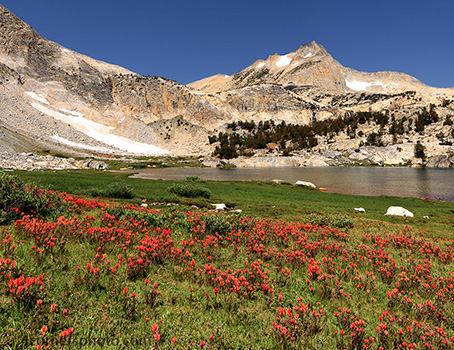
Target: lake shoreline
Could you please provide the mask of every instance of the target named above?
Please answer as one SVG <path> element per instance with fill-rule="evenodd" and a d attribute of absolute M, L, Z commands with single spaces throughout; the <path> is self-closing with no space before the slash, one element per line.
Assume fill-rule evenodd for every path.
<path fill-rule="evenodd" d="M 161 180 L 183 180 L 191 176 L 197 176 L 203 179 L 213 181 L 256 181 L 271 182 L 276 179 L 293 184 L 297 181 L 308 181 L 314 183 L 319 188 L 326 188 L 327 192 L 334 193 L 358 195 L 387 196 L 409 197 L 454 202 L 454 169 L 432 168 L 384 167 L 369 167 L 301 167 L 243 168 L 222 169 L 216 168 L 154 168 L 134 169 L 133 173 L 129 178 Z"/>

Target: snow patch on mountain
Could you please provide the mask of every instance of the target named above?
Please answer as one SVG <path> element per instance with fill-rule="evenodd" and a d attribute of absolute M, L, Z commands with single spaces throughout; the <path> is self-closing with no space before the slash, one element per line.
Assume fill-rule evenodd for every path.
<path fill-rule="evenodd" d="M 70 114 L 75 116 L 78 117 L 84 117 L 84 114 L 83 114 L 79 112 L 69 110 L 61 108 L 59 108 L 60 111 L 66 114 Z"/>
<path fill-rule="evenodd" d="M 61 137 L 57 135 L 55 135 L 51 137 L 51 138 L 63 144 L 65 144 L 72 147 L 81 149 L 85 149 L 93 151 L 101 152 L 106 153 L 112 153 L 111 151 L 106 148 L 100 147 L 95 147 L 74 142 Z"/>
<path fill-rule="evenodd" d="M 350 89 L 356 91 L 368 91 L 366 90 L 368 87 L 375 86 L 380 86 L 384 88 L 386 88 L 391 84 L 384 84 L 384 83 L 380 81 L 372 82 L 363 82 L 355 80 L 349 81 L 350 80 L 345 80 L 346 86 Z"/>
<path fill-rule="evenodd" d="M 109 132 L 115 128 L 113 127 L 104 125 L 87 119 L 78 113 L 78 116 L 63 113 L 59 112 L 40 103 L 32 102 L 31 104 L 34 108 L 43 113 L 56 119 L 68 124 L 77 130 L 89 136 L 98 141 L 125 151 L 133 153 L 151 155 L 161 155 L 169 153 L 169 151 L 153 145 L 134 141 L 124 137 L 112 134 Z"/>
<path fill-rule="evenodd" d="M 282 56 L 280 56 L 279 60 L 274 64 L 278 67 L 284 67 L 289 65 L 292 59 L 286 55 Z"/>
<path fill-rule="evenodd" d="M 258 64 L 257 65 L 255 68 L 260 68 L 264 66 L 265 66 L 265 62 L 262 62 Z"/>
<path fill-rule="evenodd" d="M 25 92 L 26 95 L 37 101 L 47 105 L 51 105 L 50 104 L 42 95 L 37 95 L 36 93 L 32 92 Z"/>

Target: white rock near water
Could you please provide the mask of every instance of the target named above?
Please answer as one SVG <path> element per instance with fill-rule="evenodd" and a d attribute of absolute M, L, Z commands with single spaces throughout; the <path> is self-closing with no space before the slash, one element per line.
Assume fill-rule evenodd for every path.
<path fill-rule="evenodd" d="M 305 186 L 309 187 L 316 188 L 316 187 L 313 183 L 305 181 L 297 181 L 295 184 L 295 185 L 300 186 Z"/>
<path fill-rule="evenodd" d="M 414 217 L 414 214 L 406 209 L 402 207 L 396 206 L 392 206 L 388 208 L 387 213 L 383 214 L 386 215 L 399 216 Z"/>

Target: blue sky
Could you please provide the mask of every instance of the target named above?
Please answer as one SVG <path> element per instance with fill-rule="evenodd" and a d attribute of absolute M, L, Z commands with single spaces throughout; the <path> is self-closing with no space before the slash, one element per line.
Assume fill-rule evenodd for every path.
<path fill-rule="evenodd" d="M 185 84 L 217 73 L 234 74 L 259 59 L 265 59 L 274 53 L 285 54 L 313 40 L 323 45 L 332 56 L 345 66 L 368 72 L 384 70 L 400 71 L 414 76 L 429 85 L 440 87 L 454 87 L 454 1 L 384 0 L 369 1 L 337 0 L 311 1 L 283 0 L 277 1 L 219 0 L 131 0 L 127 1 L 111 0 L 81 0 L 77 1 L 57 0 L 0 0 L 2 4 L 48 39 L 97 59 L 120 65 L 143 75 L 163 76 Z"/>

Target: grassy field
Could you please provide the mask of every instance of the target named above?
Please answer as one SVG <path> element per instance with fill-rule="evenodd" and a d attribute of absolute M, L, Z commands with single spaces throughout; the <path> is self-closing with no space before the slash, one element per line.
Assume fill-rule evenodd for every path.
<path fill-rule="evenodd" d="M 436 234 L 442 236 L 451 233 L 454 228 L 454 203 L 435 202 L 412 198 L 360 196 L 326 193 L 306 188 L 253 181 L 224 182 L 208 181 L 197 184 L 210 190 L 213 195 L 208 199 L 179 197 L 166 190 L 174 184 L 188 183 L 185 181 L 133 179 L 128 177 L 128 173 L 103 172 L 95 171 L 61 171 L 57 172 L 15 172 L 23 178 L 47 186 L 56 191 L 88 195 L 93 194 L 93 190 L 106 189 L 111 183 L 123 182 L 132 188 L 136 198 L 129 202 L 138 203 L 144 198 L 149 202 L 170 202 L 203 207 L 209 207 L 209 203 L 225 203 L 238 209 L 249 215 L 283 219 L 291 221 L 301 221 L 311 213 L 319 213 L 331 215 L 347 215 L 356 222 L 361 222 L 367 220 L 375 220 L 398 224 L 406 224 L 423 230 L 430 229 Z M 402 206 L 415 214 L 415 218 L 406 218 L 383 216 L 389 206 Z M 352 209 L 362 207 L 366 209 L 366 213 L 358 213 Z"/>
<path fill-rule="evenodd" d="M 16 172 L 20 179 L 37 182 L 38 186 L 24 184 L 14 178 L 2 176 L 0 186 L 0 220 L 4 223 L 0 245 L 0 344 L 7 349 L 207 349 L 454 349 L 454 263 L 453 204 L 402 198 L 346 196 L 291 186 L 253 182 L 157 181 L 127 178 L 123 173 L 78 171 L 74 172 Z M 389 205 L 400 205 L 415 213 L 415 219 L 382 216 Z M 220 202 L 242 209 L 242 213 L 217 213 L 206 209 Z M 201 193 L 210 197 L 189 198 L 167 190 L 176 184 L 186 189 L 185 195 Z M 131 199 L 93 199 L 85 194 L 122 194 Z M 148 204 L 155 202 L 174 202 L 180 205 L 139 207 L 145 198 Z M 72 195 L 43 191 L 42 186 Z M 361 214 L 352 210 L 363 206 L 368 212 Z"/>

